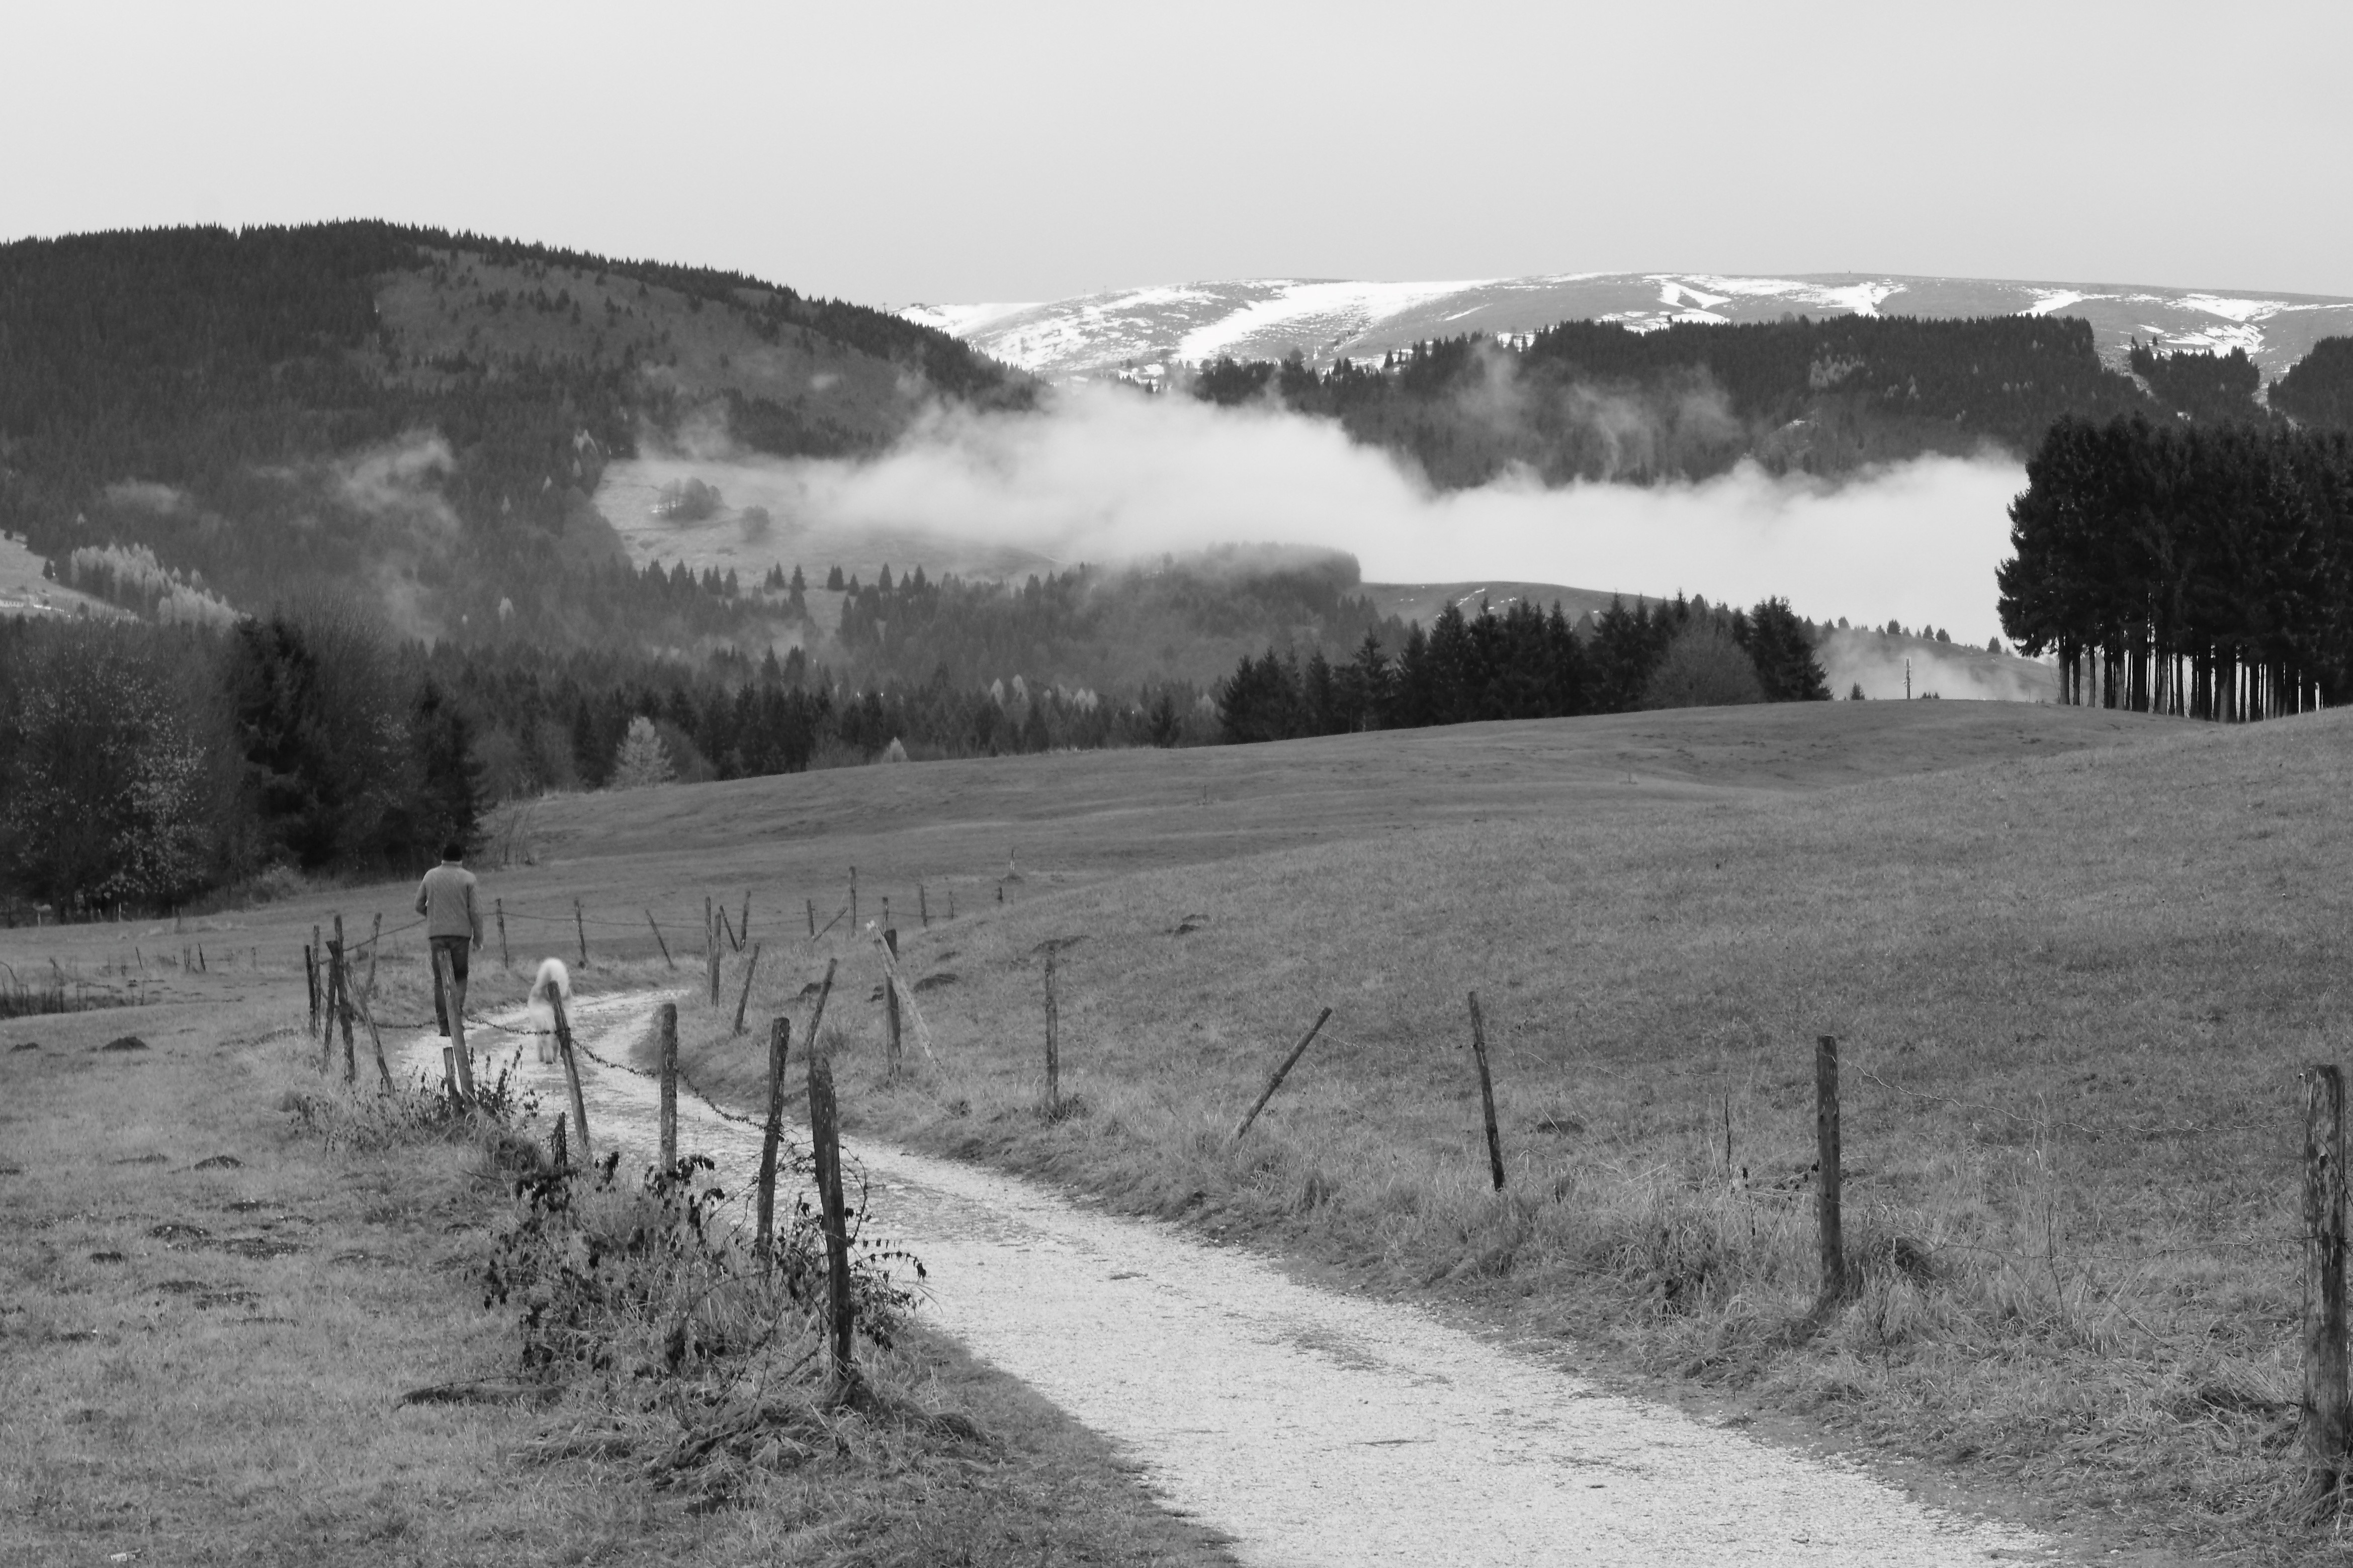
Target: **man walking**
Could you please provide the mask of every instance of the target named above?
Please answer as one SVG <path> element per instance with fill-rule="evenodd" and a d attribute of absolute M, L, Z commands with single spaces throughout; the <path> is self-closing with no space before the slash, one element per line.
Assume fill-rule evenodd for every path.
<path fill-rule="evenodd" d="M 476 951 L 483 945 L 483 929 L 478 907 L 476 878 L 462 867 L 463 846 L 455 842 L 444 846 L 441 864 L 425 873 L 415 905 L 416 911 L 426 918 L 429 956 L 434 959 L 434 1001 L 440 1036 L 450 1037 L 451 1005 L 459 1017 L 463 1018 L 469 971 L 469 943 Z M 444 1000 L 439 957 L 447 953 L 455 995 Z"/>

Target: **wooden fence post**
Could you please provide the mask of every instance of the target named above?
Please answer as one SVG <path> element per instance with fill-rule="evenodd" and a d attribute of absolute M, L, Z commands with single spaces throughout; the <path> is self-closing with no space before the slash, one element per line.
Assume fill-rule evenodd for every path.
<path fill-rule="evenodd" d="M 1846 1278 L 1842 1242 L 1840 1102 L 1838 1042 L 1834 1036 L 1826 1035 L 1817 1037 L 1817 1120 L 1821 1308 L 1832 1306 L 1846 1295 Z"/>
<path fill-rule="evenodd" d="M 828 1053 L 814 1032 L 807 1047 L 809 1119 L 828 1260 L 827 1275 L 832 1363 L 837 1396 L 847 1393 L 855 1379 L 852 1348 L 853 1323 L 845 1201 L 839 1165 L 838 1110 Z"/>
<path fill-rule="evenodd" d="M 494 907 L 501 944 L 502 970 L 510 970 L 512 966 L 510 948 L 501 897 L 494 900 Z"/>
<path fill-rule="evenodd" d="M 705 894 L 705 929 L 706 951 L 714 946 L 718 939 L 718 931 L 713 901 L 711 895 Z"/>
<path fill-rule="evenodd" d="M 815 907 L 813 899 L 805 900 L 807 913 L 808 932 L 809 940 L 813 942 L 817 935 L 817 930 L 814 913 Z"/>
<path fill-rule="evenodd" d="M 749 994 L 761 953 L 761 947 L 755 943 L 747 963 L 738 1005 L 732 1028 L 733 1035 L 743 1035 L 745 1031 L 745 1016 Z"/>
<path fill-rule="evenodd" d="M 853 938 L 859 927 L 858 913 L 858 890 L 856 868 L 849 867 L 849 908 Z"/>
<path fill-rule="evenodd" d="M 322 1056 L 322 1071 L 328 1071 L 332 1066 L 335 1017 L 340 997 L 340 973 L 343 941 L 341 915 L 332 917 L 335 934 L 324 949 L 326 973 L 321 1035 Z M 183 972 L 187 968 L 185 950 L 183 950 Z"/>
<path fill-rule="evenodd" d="M 1324 1006 L 1314 1023 L 1271 1075 L 1263 1091 L 1238 1124 L 1232 1135 L 1237 1143 L 1245 1134 L 1331 1016 L 1334 1009 Z"/>
<path fill-rule="evenodd" d="M 1485 1132 L 1490 1156 L 1492 1179 L 1495 1192 L 1504 1191 L 1506 1179 L 1483 1030 L 1483 1020 L 1475 991 L 1469 993 L 1469 1008 L 1472 1028 L 1472 1044 L 1481 1092 Z"/>
<path fill-rule="evenodd" d="M 667 1173 L 677 1164 L 677 1088 L 678 1068 L 677 1013 L 675 1003 L 664 1002 L 658 1011 L 659 1087 L 659 1169 Z"/>
<path fill-rule="evenodd" d="M 569 1099 L 573 1111 L 581 1168 L 588 1168 L 592 1163 L 591 1146 L 573 1038 L 562 997 L 551 990 L 546 999 L 552 1012 L 554 1028 L 565 1072 Z"/>
<path fill-rule="evenodd" d="M 721 958 L 716 938 L 715 923 L 713 929 L 708 933 L 711 938 L 706 949 L 706 961 L 709 984 L 710 1005 L 715 1008 L 719 1005 L 720 994 Z"/>
<path fill-rule="evenodd" d="M 311 950 L 314 967 L 319 972 L 316 976 L 316 996 L 311 1021 L 312 1029 L 319 1027 L 319 1014 L 324 1007 L 326 981 L 324 976 L 325 951 L 323 934 L 320 924 L 314 923 Z"/>
<path fill-rule="evenodd" d="M 302 949 L 308 999 L 309 1028 L 317 1028 L 320 1005 L 320 988 L 313 947 L 307 945 Z M 142 970 L 144 971 L 143 954 L 139 954 Z"/>
<path fill-rule="evenodd" d="M 930 923 L 928 912 L 927 892 L 923 883 L 919 882 L 918 886 L 919 904 L 919 915 L 923 926 L 927 930 Z"/>
<path fill-rule="evenodd" d="M 367 977 L 364 988 L 364 995 L 372 999 L 375 987 L 377 957 L 381 947 L 382 932 L 382 912 L 378 911 L 375 914 L 372 934 L 369 940 L 369 963 Z"/>
<path fill-rule="evenodd" d="M 578 939 L 578 947 L 580 965 L 584 970 L 588 967 L 589 960 L 585 933 L 585 916 L 580 900 L 575 898 L 575 924 Z"/>
<path fill-rule="evenodd" d="M 462 996 L 458 988 L 450 955 L 444 950 L 433 949 L 433 963 L 451 1042 L 450 1052 L 451 1073 L 459 1099 L 470 1103 L 474 1096 L 470 1051 L 465 1037 Z"/>
<path fill-rule="evenodd" d="M 649 927 L 656 937 L 658 945 L 669 968 L 674 971 L 677 966 L 669 951 L 666 942 L 649 908 L 645 911 Z"/>
<path fill-rule="evenodd" d="M 379 1069 L 381 1092 L 386 1094 L 392 1093 L 393 1085 L 382 1042 L 380 1031 L 373 1019 L 366 993 L 363 992 L 357 999 L 360 1015 L 371 1036 L 376 1064 Z"/>
<path fill-rule="evenodd" d="M 893 963 L 884 980 L 884 999 L 886 1017 L 886 1077 L 894 1081 L 900 1070 L 902 1059 L 902 1009 L 895 980 L 895 962 L 898 951 L 896 929 L 886 929 L 882 933 L 882 939 Z"/>
<path fill-rule="evenodd" d="M 343 1039 L 344 1077 L 347 1083 L 356 1082 L 355 1047 L 353 1034 L 353 1006 L 347 956 L 340 914 L 335 919 L 336 937 L 332 946 L 334 1012 L 339 1022 Z"/>
<path fill-rule="evenodd" d="M 772 1254 L 776 1175 L 783 1106 L 784 1079 L 790 1030 L 789 1019 L 781 1016 L 771 1018 L 766 1107 L 756 1192 L 754 1255 L 765 1271 Z"/>
<path fill-rule="evenodd" d="M 2308 1496 L 2315 1508 L 2332 1509 L 2341 1503 L 2348 1479 L 2347 1449 L 2353 1441 L 2353 1415 L 2348 1412 L 2346 1274 L 2347 1180 L 2344 1170 L 2344 1084 L 2339 1067 L 2317 1064 L 2304 1074 L 2306 1116 L 2304 1158 L 2305 1281 L 2303 1320 L 2303 1446 L 2309 1473 Z"/>
<path fill-rule="evenodd" d="M 738 921 L 738 938 L 739 947 L 742 942 L 750 941 L 749 923 L 751 895 L 747 889 L 744 897 L 741 916 Z"/>
<path fill-rule="evenodd" d="M 1056 949 L 1050 947 L 1047 952 L 1044 975 L 1045 990 L 1045 1056 L 1046 1085 L 1045 1106 L 1049 1119 L 1058 1119 L 1060 1113 L 1059 1092 L 1058 1033 L 1059 1011 L 1055 989 L 1056 963 Z"/>

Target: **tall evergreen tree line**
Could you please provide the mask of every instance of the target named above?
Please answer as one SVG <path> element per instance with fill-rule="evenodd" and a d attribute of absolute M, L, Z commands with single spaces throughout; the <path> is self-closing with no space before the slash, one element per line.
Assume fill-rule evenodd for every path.
<path fill-rule="evenodd" d="M 1679 596 L 1673 601 L 1629 606 L 1616 599 L 1582 637 L 1556 603 L 1547 613 L 1526 600 L 1514 601 L 1500 615 L 1483 600 L 1475 616 L 1449 603 L 1427 632 L 1416 622 L 1394 658 L 1377 636 L 1368 632 L 1352 656 L 1335 665 L 1318 645 L 1302 660 L 1293 649 L 1246 656 L 1214 692 L 1224 739 L 1240 742 L 1477 721 L 1624 711 L 1685 700 L 1662 694 L 1656 679 L 1680 639 L 1720 641 L 1735 651 L 1741 683 L 1715 700 L 1816 700 L 1831 695 L 1813 651 L 1817 632 L 1782 600 L 1767 599 L 1748 611 L 1728 611 Z"/>
<path fill-rule="evenodd" d="M 2054 424 L 2028 464 L 2028 489 L 2011 505 L 2013 558 L 1999 569 L 2002 626 L 2027 654 L 2056 653 L 2065 701 L 2226 721 L 2257 719 L 2343 702 L 2353 689 L 2353 437 L 2327 430 L 2158 424 L 2137 417 L 2100 423 L 2069 418 Z"/>

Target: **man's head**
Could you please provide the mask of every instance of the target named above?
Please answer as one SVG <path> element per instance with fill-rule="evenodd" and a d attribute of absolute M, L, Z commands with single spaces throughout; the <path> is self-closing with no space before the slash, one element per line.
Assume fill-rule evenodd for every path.
<path fill-rule="evenodd" d="M 442 847 L 441 858 L 444 863 L 454 864 L 461 862 L 464 858 L 464 848 L 462 844 L 454 841 L 447 844 Z"/>

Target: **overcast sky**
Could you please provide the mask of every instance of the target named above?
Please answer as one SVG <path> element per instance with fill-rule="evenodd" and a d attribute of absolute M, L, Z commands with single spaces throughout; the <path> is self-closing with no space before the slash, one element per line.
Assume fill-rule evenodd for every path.
<path fill-rule="evenodd" d="M 242 225 L 368 216 L 743 270 L 806 289 L 877 304 L 1049 299 L 1109 286 L 1253 276 L 1453 279 L 1588 270 L 1894 271 L 2353 295 L 2353 4 L 1736 4 L 1229 3 L 693 5 L 114 5 L 37 0 L 11 9 L 0 115 L 0 237 L 206 221 Z"/>

